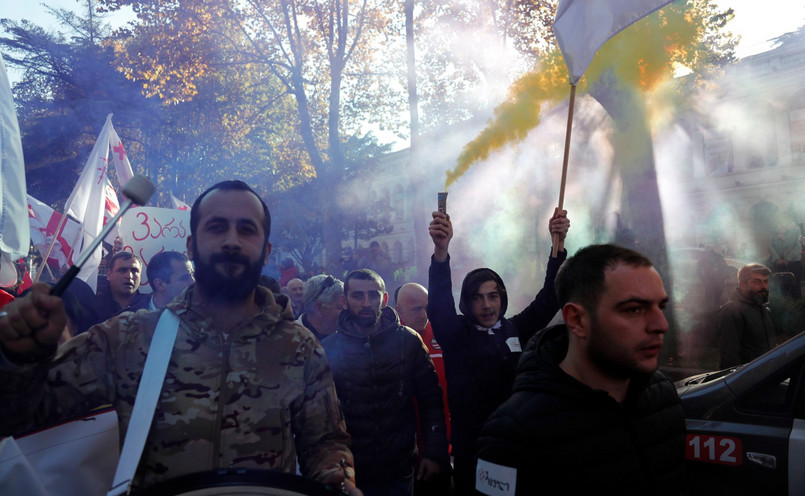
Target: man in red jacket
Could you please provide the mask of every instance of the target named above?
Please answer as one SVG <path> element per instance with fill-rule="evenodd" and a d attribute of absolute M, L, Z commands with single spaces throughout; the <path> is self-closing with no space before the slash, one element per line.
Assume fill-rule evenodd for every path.
<path fill-rule="evenodd" d="M 400 287 L 397 294 L 395 308 L 402 324 L 411 328 L 418 332 L 427 347 L 441 386 L 443 395 L 445 417 L 447 421 L 447 436 L 449 441 L 450 431 L 450 419 L 447 398 L 446 383 L 442 351 L 434 336 L 427 314 L 428 293 L 425 287 L 416 283 L 407 283 Z M 449 494 L 451 483 L 451 475 L 446 470 L 433 480 L 423 481 L 417 481 L 414 490 L 414 496 L 441 495 Z M 420 454 L 423 449 L 420 445 Z M 418 434 L 418 439 L 422 437 Z"/>

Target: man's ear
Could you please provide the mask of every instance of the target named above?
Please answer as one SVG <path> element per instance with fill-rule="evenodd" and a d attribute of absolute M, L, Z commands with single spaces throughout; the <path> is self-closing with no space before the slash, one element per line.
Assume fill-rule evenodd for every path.
<path fill-rule="evenodd" d="M 266 253 L 263 261 L 263 265 L 264 267 L 267 263 L 272 250 L 272 245 L 271 243 L 267 241 L 266 244 Z"/>
<path fill-rule="evenodd" d="M 389 297 L 389 293 L 388 292 L 384 292 L 383 300 L 381 306 L 381 308 L 383 308 L 387 306 Z"/>
<path fill-rule="evenodd" d="M 166 288 L 166 283 L 160 278 L 156 278 L 152 281 L 150 281 L 150 283 L 154 292 L 160 291 L 160 292 L 165 290 Z"/>
<path fill-rule="evenodd" d="M 586 309 L 578 303 L 568 302 L 562 309 L 562 316 L 569 331 L 581 339 L 586 339 L 589 331 L 589 315 Z"/>
<path fill-rule="evenodd" d="M 192 236 L 187 236 L 186 241 L 186 246 L 187 256 L 189 260 L 193 260 L 194 259 L 192 245 L 193 245 L 192 240 Z"/>

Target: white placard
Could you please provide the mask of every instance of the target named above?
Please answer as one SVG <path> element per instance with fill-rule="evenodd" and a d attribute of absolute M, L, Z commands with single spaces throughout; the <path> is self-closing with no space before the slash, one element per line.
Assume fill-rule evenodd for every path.
<path fill-rule="evenodd" d="M 515 468 L 496 464 L 479 458 L 476 469 L 476 479 L 475 488 L 482 493 L 491 496 L 510 496 L 515 495 L 517 475 L 517 469 Z"/>
<path fill-rule="evenodd" d="M 176 251 L 187 255 L 186 240 L 190 233 L 190 212 L 186 210 L 171 209 L 151 207 L 130 208 L 123 216 L 120 225 L 120 235 L 123 242 L 123 250 L 128 251 L 138 256 L 142 260 L 144 265 L 142 270 L 140 292 L 148 294 L 152 292 L 145 270 L 153 256 L 163 251 Z"/>

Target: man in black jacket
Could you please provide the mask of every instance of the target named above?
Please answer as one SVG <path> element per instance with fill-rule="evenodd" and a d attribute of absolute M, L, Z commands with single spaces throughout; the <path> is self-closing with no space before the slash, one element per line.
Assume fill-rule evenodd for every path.
<path fill-rule="evenodd" d="M 565 324 L 544 329 L 527 344 L 519 365 L 513 394 L 486 422 L 479 437 L 475 488 L 483 494 L 500 496 L 542 494 L 589 494 L 678 495 L 684 491 L 685 420 L 680 401 L 671 382 L 657 370 L 659 353 L 668 325 L 663 312 L 668 300 L 661 278 L 648 259 L 637 252 L 613 245 L 594 245 L 583 249 L 565 262 L 555 280 Z"/>
<path fill-rule="evenodd" d="M 506 289 L 499 275 L 491 269 L 481 268 L 469 272 L 463 280 L 459 307 L 463 315 L 457 314 L 452 293 L 449 247 L 453 232 L 450 216 L 441 212 L 434 212 L 429 231 L 434 243 L 434 250 L 429 275 L 428 316 L 431 322 L 434 336 L 443 350 L 451 424 L 451 439 L 454 468 L 455 495 L 460 496 L 472 494 L 475 462 L 475 445 L 479 431 L 488 417 L 510 394 L 522 348 L 531 336 L 549 323 L 559 309 L 553 285 L 554 278 L 566 255 L 564 240 L 570 224 L 565 211 L 556 209 L 549 223 L 549 232 L 558 239 L 557 256 L 549 258 L 543 287 L 526 309 L 509 319 L 505 317 L 508 301 Z"/>
<path fill-rule="evenodd" d="M 322 341 L 332 370 L 340 403 L 352 441 L 356 470 L 362 474 L 357 483 L 365 496 L 412 496 L 414 479 L 428 479 L 449 467 L 445 420 L 441 388 L 427 349 L 418 333 L 400 324 L 397 314 L 387 306 L 388 295 L 383 279 L 376 273 L 366 268 L 349 272 L 344 283 L 345 309 L 339 316 L 337 331 Z M 424 448 L 423 456 L 415 473 L 415 464 L 417 457 L 415 408 L 418 409 Z"/>
<path fill-rule="evenodd" d="M 726 303 L 719 309 L 717 317 L 717 334 L 719 338 L 720 368 L 728 368 L 750 362 L 774 347 L 776 343 L 776 329 L 768 306 L 769 296 L 769 276 L 772 272 L 764 265 L 753 263 L 741 268 L 738 274 L 739 285 Z"/>

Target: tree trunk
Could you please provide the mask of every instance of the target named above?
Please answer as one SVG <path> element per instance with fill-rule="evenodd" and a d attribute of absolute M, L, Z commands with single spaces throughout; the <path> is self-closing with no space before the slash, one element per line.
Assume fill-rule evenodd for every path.
<path fill-rule="evenodd" d="M 622 192 L 621 210 L 624 223 L 632 229 L 635 235 L 636 249 L 648 257 L 662 277 L 667 294 L 672 294 L 673 283 L 669 270 L 662 207 L 657 180 L 652 137 L 642 93 L 638 90 L 619 83 L 610 71 L 590 88 L 590 93 L 604 108 L 614 122 L 614 134 L 612 138 L 615 165 L 621 170 Z M 673 331 L 666 334 L 665 357 L 675 357 L 677 336 L 673 317 L 669 312 L 668 319 Z"/>
<path fill-rule="evenodd" d="M 404 0 L 406 38 L 408 97 L 410 121 L 410 142 L 408 164 L 410 184 L 417 185 L 425 184 L 422 168 L 418 166 L 419 134 L 418 98 L 416 78 L 414 23 L 414 0 Z M 426 226 L 427 211 L 425 206 L 427 198 L 419 198 L 423 191 L 417 186 L 405 192 L 411 201 L 412 207 L 414 235 L 414 251 L 411 255 L 411 260 L 416 266 L 416 281 L 426 286 L 428 278 L 429 252 L 430 241 Z"/>

